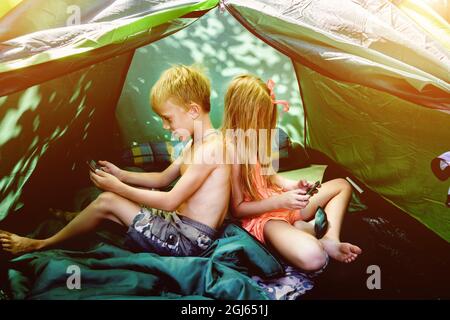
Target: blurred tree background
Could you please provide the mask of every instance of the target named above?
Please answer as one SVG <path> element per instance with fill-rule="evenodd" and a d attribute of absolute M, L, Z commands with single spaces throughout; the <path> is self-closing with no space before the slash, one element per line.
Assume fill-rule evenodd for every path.
<path fill-rule="evenodd" d="M 212 10 L 186 28 L 166 38 L 136 50 L 127 77 L 116 111 L 116 115 L 123 139 L 124 147 L 149 141 L 170 140 L 170 132 L 165 131 L 158 116 L 152 112 L 149 103 L 149 93 L 152 86 L 157 80 L 162 72 L 174 64 L 198 64 L 202 66 L 211 80 L 212 89 L 211 96 L 211 116 L 213 124 L 216 128 L 220 127 L 222 122 L 224 97 L 228 84 L 234 76 L 244 73 L 252 73 L 257 75 L 265 81 L 272 79 L 276 82 L 275 91 L 277 99 L 288 100 L 291 106 L 289 113 L 284 113 L 279 105 L 279 125 L 286 130 L 293 140 L 302 142 L 303 126 L 303 111 L 296 76 L 290 59 L 269 46 L 244 28 L 228 12 L 219 10 Z"/>

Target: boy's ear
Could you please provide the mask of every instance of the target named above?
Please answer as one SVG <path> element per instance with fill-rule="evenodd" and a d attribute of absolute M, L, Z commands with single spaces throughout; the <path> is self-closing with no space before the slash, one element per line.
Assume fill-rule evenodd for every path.
<path fill-rule="evenodd" d="M 192 102 L 192 103 L 189 104 L 189 108 L 188 113 L 194 120 L 197 119 L 200 115 L 201 107 L 197 104 Z"/>

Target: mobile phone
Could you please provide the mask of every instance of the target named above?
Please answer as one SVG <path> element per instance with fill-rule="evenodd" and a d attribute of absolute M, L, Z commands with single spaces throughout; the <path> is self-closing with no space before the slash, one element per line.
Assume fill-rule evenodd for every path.
<path fill-rule="evenodd" d="M 327 215 L 325 211 L 322 207 L 318 206 L 318 207 L 315 214 L 315 219 L 314 228 L 317 239 L 321 239 L 326 233 L 328 230 L 328 222 Z"/>
<path fill-rule="evenodd" d="M 312 187 L 306 192 L 306 195 L 312 195 L 315 190 L 317 189 L 320 184 L 320 181 L 316 181 Z"/>
<path fill-rule="evenodd" d="M 90 167 L 91 171 L 95 172 L 96 168 L 97 169 L 101 170 L 101 166 L 95 161 L 93 160 L 89 160 L 91 161 L 87 161 L 88 166 Z"/>

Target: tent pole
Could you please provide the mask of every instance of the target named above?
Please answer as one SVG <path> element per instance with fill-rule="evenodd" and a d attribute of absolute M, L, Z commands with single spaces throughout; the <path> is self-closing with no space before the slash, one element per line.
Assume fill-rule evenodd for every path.
<path fill-rule="evenodd" d="M 303 138 L 303 142 L 305 150 L 306 154 L 307 152 L 308 157 L 310 157 L 307 150 L 307 142 L 306 137 L 307 133 L 306 129 L 307 123 L 307 112 L 305 102 L 303 96 L 302 85 L 301 87 L 300 79 L 297 68 L 295 67 L 295 63 L 293 59 L 291 59 L 291 61 L 293 68 L 295 71 L 295 73 L 299 89 L 301 101 L 302 101 L 303 114 L 304 118 L 303 120 L 304 122 L 303 134 L 304 134 Z"/>

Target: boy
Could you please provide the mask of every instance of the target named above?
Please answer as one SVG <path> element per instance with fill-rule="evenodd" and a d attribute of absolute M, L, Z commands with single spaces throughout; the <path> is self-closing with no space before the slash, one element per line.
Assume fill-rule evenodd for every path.
<path fill-rule="evenodd" d="M 60 231 L 52 237 L 42 240 L 26 238 L 4 231 L 0 231 L 0 242 L 3 249 L 16 255 L 55 246 L 66 240 L 95 229 L 104 220 L 110 220 L 128 227 L 126 242 L 136 250 L 153 252 L 163 255 L 184 256 L 199 255 L 210 245 L 217 235 L 217 229 L 222 223 L 228 209 L 230 190 L 229 176 L 230 168 L 216 159 L 215 149 L 222 144 L 221 136 L 214 133 L 209 117 L 210 105 L 210 84 L 206 76 L 193 67 L 181 66 L 174 66 L 163 73 L 151 91 L 151 104 L 154 111 L 162 118 L 163 127 L 182 139 L 194 138 L 186 146 L 181 156 L 165 170 L 159 173 L 140 173 L 123 171 L 108 161 L 99 161 L 103 168 L 90 173 L 90 177 L 95 185 L 105 191 Z M 182 176 L 170 192 L 164 192 L 138 188 L 160 188 L 165 187 L 181 175 Z M 199 126 L 209 134 L 199 134 L 193 130 Z M 201 161 L 189 161 L 194 158 Z"/>

